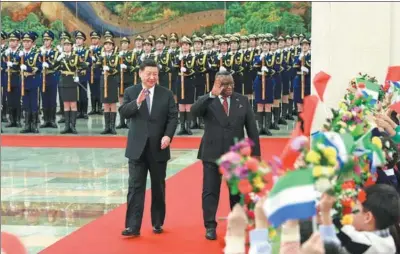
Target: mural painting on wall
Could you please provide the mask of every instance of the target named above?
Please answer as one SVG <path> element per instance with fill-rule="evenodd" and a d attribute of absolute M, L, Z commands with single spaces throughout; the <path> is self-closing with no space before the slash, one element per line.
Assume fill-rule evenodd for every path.
<path fill-rule="evenodd" d="M 93 30 L 101 32 L 107 30 L 111 31 L 116 35 L 133 37 L 139 34 L 143 36 L 176 33 L 180 35 L 240 33 L 242 34 L 259 33 L 283 34 L 302 33 L 309 37 L 311 24 L 311 2 L 219 2 L 205 1 L 203 2 L 2 2 L 1 13 L 2 30 L 8 32 L 15 29 L 23 31 L 32 30 L 40 33 L 47 29 L 51 29 L 57 33 L 66 30 L 70 32 L 78 29 L 88 34 Z"/>

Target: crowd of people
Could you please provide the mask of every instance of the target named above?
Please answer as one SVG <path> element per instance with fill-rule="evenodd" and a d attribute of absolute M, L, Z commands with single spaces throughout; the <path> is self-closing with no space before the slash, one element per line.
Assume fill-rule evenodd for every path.
<path fill-rule="evenodd" d="M 1 44 L 2 122 L 8 122 L 7 127 L 22 127 L 21 133 L 38 133 L 40 128 L 57 128 L 56 114 L 62 115 L 58 122 L 65 125 L 61 133 L 77 133 L 76 124 L 77 119 L 87 119 L 91 115 L 103 114 L 105 125 L 102 134 L 116 134 L 116 129 L 128 128 L 127 121 L 121 115 L 117 126 L 117 104 L 121 105 L 124 92 L 126 88 L 140 83 L 139 66 L 146 59 L 156 60 L 160 70 L 158 84 L 173 92 L 179 115 L 180 126 L 177 135 L 192 135 L 192 129 L 204 128 L 203 118 L 195 117 L 190 112 L 191 105 L 201 96 L 211 91 L 217 71 L 227 71 L 231 73 L 235 81 L 234 91 L 249 97 L 257 117 L 260 135 L 272 135 L 271 130 L 278 130 L 302 110 L 302 99 L 310 93 L 311 41 L 301 34 L 284 35 L 260 34 L 243 35 L 239 33 L 222 35 L 178 36 L 175 32 L 168 35 L 162 34 L 157 38 L 151 35 L 146 38 L 140 35 L 135 36 L 133 46 L 129 37 L 120 38 L 120 45 L 116 45 L 114 34 L 107 30 L 103 34 L 93 30 L 88 37 L 83 31 L 75 31 L 70 34 L 66 31 L 58 35 L 49 30 L 40 35 L 32 31 L 23 32 L 16 30 L 8 33 L 1 31 Z M 43 45 L 35 45 L 39 36 L 43 37 Z M 55 36 L 59 36 L 60 44 L 54 45 Z M 43 112 L 43 120 L 38 116 Z M 91 101 L 91 112 L 88 106 Z M 86 44 L 88 38 L 90 43 Z"/>

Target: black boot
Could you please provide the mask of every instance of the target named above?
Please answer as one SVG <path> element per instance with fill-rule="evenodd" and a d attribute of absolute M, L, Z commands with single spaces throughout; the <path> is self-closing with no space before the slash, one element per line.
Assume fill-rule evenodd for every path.
<path fill-rule="evenodd" d="M 49 116 L 49 127 L 52 128 L 58 128 L 58 127 L 56 123 L 56 107 L 52 107 L 51 109 L 50 107 Z"/>
<path fill-rule="evenodd" d="M 96 101 L 94 97 L 91 97 L 91 110 L 88 114 L 88 115 L 92 115 L 96 114 Z"/>
<path fill-rule="evenodd" d="M 31 124 L 32 114 L 30 112 L 26 112 L 25 110 L 24 126 L 24 128 L 19 132 L 22 133 L 27 133 L 31 132 L 31 126 L 30 122 Z"/>
<path fill-rule="evenodd" d="M 64 128 L 64 130 L 59 133 L 63 134 L 66 134 L 71 132 L 70 123 L 71 123 L 70 118 L 71 120 L 71 111 L 65 111 L 64 113 L 64 117 L 63 117 L 65 125 Z"/>
<path fill-rule="evenodd" d="M 198 120 L 198 118 L 194 118 L 191 122 L 190 125 L 190 129 L 198 129 L 199 128 L 197 120 Z"/>
<path fill-rule="evenodd" d="M 21 109 L 16 109 L 16 113 L 15 111 L 16 117 L 16 121 L 15 119 L 16 123 L 16 127 L 20 128 L 22 127 L 21 123 L 22 111 Z"/>
<path fill-rule="evenodd" d="M 288 105 L 282 103 L 278 109 L 278 118 L 279 116 L 278 123 L 280 125 L 287 125 L 287 123 L 284 118 L 284 112 L 286 112 L 286 106 L 283 105 Z"/>
<path fill-rule="evenodd" d="M 10 128 L 8 127 L 17 127 L 17 123 L 16 122 L 17 118 L 15 117 L 17 117 L 16 112 L 17 114 L 17 110 L 14 108 L 10 108 L 9 111 L 9 118 L 10 122 L 4 127 Z"/>
<path fill-rule="evenodd" d="M 65 115 L 64 106 L 63 102 L 61 100 L 59 101 L 60 105 L 60 110 L 55 114 L 63 116 Z"/>
<path fill-rule="evenodd" d="M 118 126 L 117 125 L 116 129 L 123 129 L 128 128 L 127 124 L 126 124 L 125 120 L 121 114 L 119 115 L 120 119 L 120 122 Z"/>
<path fill-rule="evenodd" d="M 88 111 L 88 101 L 82 102 L 83 106 L 82 104 L 82 109 L 83 119 L 88 119 L 88 113 L 87 115 Z"/>
<path fill-rule="evenodd" d="M 287 106 L 288 108 L 287 109 L 286 120 L 292 120 L 292 121 L 294 120 L 293 115 L 293 109 L 294 105 L 293 104 L 293 100 L 291 99 L 289 99 L 289 104 Z"/>
<path fill-rule="evenodd" d="M 265 112 L 257 112 L 257 115 L 256 115 L 258 119 L 256 120 L 258 120 L 258 124 L 259 134 L 262 135 L 266 134 L 264 128 L 265 116 Z"/>
<path fill-rule="evenodd" d="M 102 102 L 101 104 L 100 100 L 97 100 L 97 105 L 96 114 L 101 115 L 103 115 Z"/>
<path fill-rule="evenodd" d="M 299 112 L 298 113 L 297 103 L 294 102 L 293 105 L 294 110 L 293 111 L 293 116 L 297 116 Z"/>
<path fill-rule="evenodd" d="M 43 111 L 43 120 L 44 120 L 43 124 L 40 125 L 40 128 L 45 128 L 50 127 L 50 109 L 48 108 L 44 108 Z"/>
<path fill-rule="evenodd" d="M 66 117 L 66 115 L 64 111 L 64 107 L 63 105 L 62 110 L 64 113 L 63 115 L 62 113 L 60 120 L 56 123 L 66 123 L 65 115 Z M 61 106 L 60 107 L 61 109 Z M 69 113 L 68 114 L 69 116 Z"/>
<path fill-rule="evenodd" d="M 3 103 L 3 107 L 1 111 L 1 122 L 8 122 L 7 115 L 7 105 L 4 101 Z"/>
<path fill-rule="evenodd" d="M 116 121 L 116 117 L 117 113 L 115 112 L 111 112 L 110 115 L 110 134 L 116 135 L 117 133 L 115 129 Z"/>
<path fill-rule="evenodd" d="M 186 131 L 188 135 L 193 135 L 192 130 L 191 132 L 190 125 L 192 121 L 193 121 L 191 112 L 187 112 L 185 113 L 186 115 L 186 122 L 185 120 L 186 126 Z"/>
<path fill-rule="evenodd" d="M 279 108 L 274 107 L 272 108 L 273 118 L 274 118 L 272 122 L 270 123 L 270 127 L 269 129 L 277 130 L 281 130 L 280 129 L 278 125 L 279 115 L 278 116 L 279 112 Z"/>
<path fill-rule="evenodd" d="M 272 118 L 272 113 L 270 112 L 265 112 L 265 120 L 263 128 L 264 133 L 268 136 L 272 136 L 272 134 L 270 130 L 269 129 L 270 124 L 271 126 Z"/>
<path fill-rule="evenodd" d="M 104 134 L 109 134 L 111 130 L 110 129 L 110 112 L 105 112 L 104 114 L 105 126 L 104 130 L 99 134 L 106 135 Z"/>
<path fill-rule="evenodd" d="M 77 119 L 83 119 L 83 117 L 82 106 L 83 102 L 79 102 L 81 101 L 77 102 Z"/>
<path fill-rule="evenodd" d="M 73 134 L 77 134 L 76 126 L 77 112 L 78 111 L 71 111 L 70 114 L 70 129 Z"/>
<path fill-rule="evenodd" d="M 31 114 L 32 118 L 31 123 L 31 132 L 34 133 L 39 133 L 38 124 L 40 123 L 39 118 L 39 112 L 34 112 L 32 113 Z"/>
<path fill-rule="evenodd" d="M 178 133 L 176 134 L 179 135 L 183 135 L 187 134 L 187 132 L 185 128 L 186 112 L 181 112 L 179 113 L 180 115 L 180 129 Z"/>

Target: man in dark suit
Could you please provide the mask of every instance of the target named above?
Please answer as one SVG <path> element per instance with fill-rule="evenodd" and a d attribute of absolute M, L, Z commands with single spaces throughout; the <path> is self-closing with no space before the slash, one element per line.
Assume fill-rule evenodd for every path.
<path fill-rule="evenodd" d="M 142 220 L 144 206 L 147 172 L 149 169 L 151 180 L 152 197 L 151 210 L 151 217 L 154 233 L 162 233 L 165 216 L 165 183 L 167 162 L 170 158 L 170 151 L 169 146 L 177 127 L 177 109 L 172 92 L 161 86 L 157 85 L 159 72 L 157 64 L 154 60 L 149 59 L 141 62 L 139 73 L 142 83 L 125 89 L 123 104 L 120 106 L 119 111 L 123 118 L 129 119 L 129 129 L 127 146 L 125 155 L 129 160 L 129 186 L 127 198 L 127 209 L 125 225 L 125 229 L 121 234 L 125 236 L 139 236 Z"/>
<path fill-rule="evenodd" d="M 232 75 L 228 71 L 217 72 L 212 92 L 201 97 L 192 105 L 191 110 L 194 117 L 203 117 L 205 126 L 204 132 L 198 154 L 198 159 L 203 160 L 203 184 L 202 203 L 204 224 L 206 228 L 206 238 L 212 240 L 216 240 L 216 228 L 217 224 L 215 218 L 219 200 L 221 180 L 221 175 L 216 161 L 222 155 L 227 152 L 234 143 L 235 138 L 241 139 L 245 138 L 244 131 L 246 127 L 247 135 L 255 144 L 252 150 L 252 155 L 259 157 L 260 151 L 259 136 L 253 111 L 247 97 L 233 91 L 234 83 Z M 230 205 L 232 210 L 234 205 L 240 201 L 239 195 L 230 195 Z"/>

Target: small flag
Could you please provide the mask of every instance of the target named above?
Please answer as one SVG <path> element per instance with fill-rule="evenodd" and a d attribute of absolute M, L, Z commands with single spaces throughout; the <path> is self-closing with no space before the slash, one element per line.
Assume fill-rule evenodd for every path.
<path fill-rule="evenodd" d="M 306 96 L 303 101 L 304 105 L 303 107 L 303 111 L 300 116 L 301 117 L 303 121 L 303 125 L 304 135 L 306 136 L 310 136 L 311 132 L 311 128 L 314 120 L 315 112 L 319 103 L 320 103 L 317 96 L 315 95 L 309 95 L 311 96 Z"/>
<path fill-rule="evenodd" d="M 288 220 L 297 220 L 310 218 L 316 214 L 316 192 L 314 188 L 314 181 L 311 169 L 298 169 L 300 170 L 291 171 L 279 178 L 279 179 L 272 189 L 263 205 L 263 209 L 269 222 L 276 228 Z"/>
<path fill-rule="evenodd" d="M 324 101 L 324 98 L 323 98 L 325 90 L 327 86 L 327 84 L 331 77 L 330 75 L 326 73 L 321 71 L 322 72 L 317 73 L 314 79 L 313 83 L 319 97 L 321 101 Z"/>
<path fill-rule="evenodd" d="M 400 66 L 390 66 L 388 69 L 387 75 L 386 78 L 386 82 L 384 83 L 388 83 L 390 81 L 400 81 Z"/>

